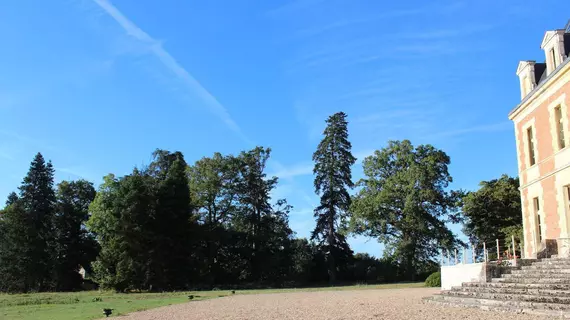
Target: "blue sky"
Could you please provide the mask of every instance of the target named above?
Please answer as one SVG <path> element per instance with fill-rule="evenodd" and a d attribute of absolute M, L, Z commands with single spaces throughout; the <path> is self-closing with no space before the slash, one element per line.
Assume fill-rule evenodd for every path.
<path fill-rule="evenodd" d="M 282 178 L 273 198 L 286 197 L 295 208 L 290 223 L 299 236 L 307 236 L 315 224 L 311 209 L 319 202 L 313 191 L 311 156 L 319 141 L 326 117 L 338 111 L 347 112 L 354 154 L 361 159 L 391 139 L 410 139 L 414 144 L 431 143 L 451 155 L 452 188 L 474 189 L 480 181 L 494 178 L 503 173 L 515 175 L 517 170 L 513 128 L 506 115 L 520 100 L 518 79 L 515 74 L 518 61 L 528 59 L 545 60 L 539 46 L 545 31 L 563 27 L 569 17 L 570 1 L 459 1 L 287 0 L 199 1 L 175 0 L 148 1 L 130 0 L 21 0 L 0 2 L 0 109 L 0 196 L 1 200 L 21 182 L 35 153 L 40 151 L 55 164 L 58 180 L 85 178 L 98 184 L 105 173 L 126 174 L 135 167 L 149 163 L 151 152 L 157 148 L 183 151 L 189 163 L 215 152 L 234 153 L 260 145 L 274 149 L 268 172 Z M 355 251 L 381 255 L 381 246 L 375 241 L 357 237 L 349 241 Z M 361 165 L 354 166 L 354 179 L 361 177 Z"/>

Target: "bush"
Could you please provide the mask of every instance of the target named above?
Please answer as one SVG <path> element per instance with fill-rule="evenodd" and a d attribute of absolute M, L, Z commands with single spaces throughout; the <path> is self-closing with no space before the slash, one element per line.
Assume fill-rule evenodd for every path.
<path fill-rule="evenodd" d="M 439 272 L 434 272 L 426 279 L 425 284 L 426 287 L 441 287 L 441 273 Z"/>

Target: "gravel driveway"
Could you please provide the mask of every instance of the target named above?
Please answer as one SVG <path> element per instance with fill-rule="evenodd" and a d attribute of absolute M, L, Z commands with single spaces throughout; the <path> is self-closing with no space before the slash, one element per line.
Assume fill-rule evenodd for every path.
<path fill-rule="evenodd" d="M 250 320 L 265 319 L 269 320 L 278 319 L 385 319 L 389 320 L 426 319 L 468 320 L 475 319 L 499 319 L 503 320 L 548 319 L 536 316 L 489 312 L 476 309 L 469 309 L 442 307 L 434 304 L 423 304 L 420 298 L 434 294 L 437 290 L 426 288 L 418 289 L 389 289 L 345 291 L 299 292 L 249 295 L 238 295 L 209 300 L 192 302 L 164 307 L 130 314 L 119 319 L 124 320 L 164 320 L 217 319 L 232 320 L 237 319 Z"/>

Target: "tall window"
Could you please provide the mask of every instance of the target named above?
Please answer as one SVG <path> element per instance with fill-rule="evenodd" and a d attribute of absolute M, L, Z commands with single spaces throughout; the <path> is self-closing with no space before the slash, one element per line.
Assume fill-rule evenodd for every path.
<path fill-rule="evenodd" d="M 530 166 L 532 166 L 536 164 L 535 154 L 535 150 L 533 134 L 532 127 L 529 127 L 527 130 L 527 138 L 528 146 L 529 158 L 529 162 Z"/>
<path fill-rule="evenodd" d="M 556 129 L 558 144 L 559 149 L 561 149 L 565 148 L 565 143 L 564 124 L 562 114 L 561 106 L 557 106 L 554 110 L 555 116 L 555 121 Z"/>
<path fill-rule="evenodd" d="M 540 198 L 536 197 L 534 198 L 533 199 L 533 203 L 534 211 L 537 223 L 536 222 L 537 235 L 537 239 L 539 243 L 542 241 L 542 230 L 541 223 L 540 206 L 539 199 Z"/>
<path fill-rule="evenodd" d="M 550 51 L 552 62 L 553 70 L 557 67 L 556 58 L 556 56 L 554 48 L 553 47 Z"/>

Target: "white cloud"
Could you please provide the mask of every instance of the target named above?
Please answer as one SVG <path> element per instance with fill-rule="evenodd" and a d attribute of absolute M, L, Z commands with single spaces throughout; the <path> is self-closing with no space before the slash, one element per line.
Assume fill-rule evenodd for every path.
<path fill-rule="evenodd" d="M 170 53 L 165 50 L 160 42 L 153 38 L 131 21 L 108 0 L 92 0 L 98 5 L 108 14 L 126 31 L 128 35 L 136 39 L 146 45 L 148 49 L 164 66 L 186 85 L 188 89 L 202 100 L 210 110 L 214 114 L 229 128 L 240 136 L 242 140 L 251 145 L 254 144 L 242 131 L 235 121 L 234 121 L 225 107 L 205 88 L 182 66 L 176 60 Z"/>

